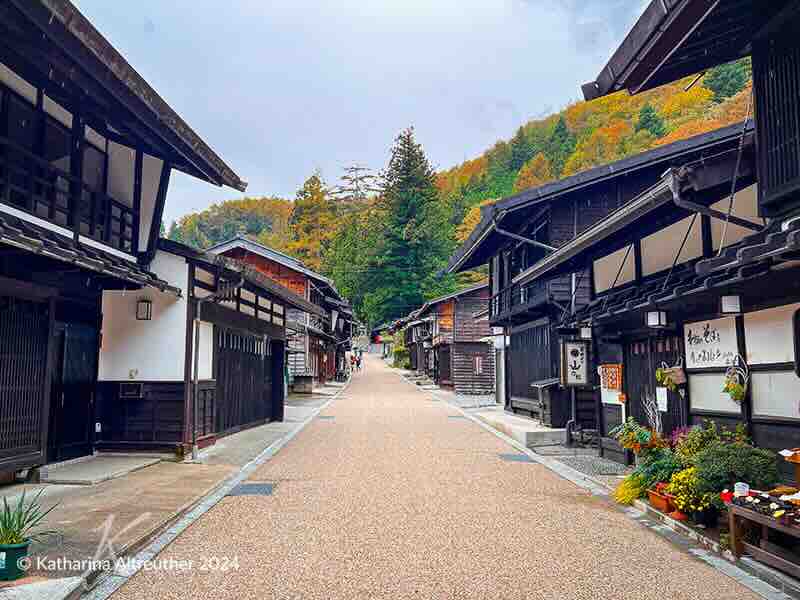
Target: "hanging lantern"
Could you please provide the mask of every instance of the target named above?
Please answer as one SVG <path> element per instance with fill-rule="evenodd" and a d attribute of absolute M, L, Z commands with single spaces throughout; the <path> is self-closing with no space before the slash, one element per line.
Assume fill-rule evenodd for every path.
<path fill-rule="evenodd" d="M 667 327 L 667 315 L 666 311 L 657 310 L 655 311 L 648 311 L 646 314 L 646 324 L 648 327 L 658 329 Z"/>
<path fill-rule="evenodd" d="M 742 311 L 742 307 L 741 296 L 737 295 L 724 295 L 720 297 L 720 314 L 740 314 Z"/>
<path fill-rule="evenodd" d="M 152 319 L 152 301 L 148 299 L 141 299 L 137 301 L 136 308 L 136 320 L 148 321 Z"/>

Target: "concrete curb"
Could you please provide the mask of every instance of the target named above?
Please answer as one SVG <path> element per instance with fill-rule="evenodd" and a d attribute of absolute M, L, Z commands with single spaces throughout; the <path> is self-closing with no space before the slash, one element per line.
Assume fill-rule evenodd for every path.
<path fill-rule="evenodd" d="M 641 501 L 637 502 L 644 510 L 634 506 L 621 509 L 628 517 L 684 550 L 699 560 L 704 562 L 719 572 L 733 579 L 766 600 L 794 600 L 799 597 L 784 592 L 794 587 L 780 582 L 792 580 L 773 571 L 778 578 L 765 576 L 766 572 L 749 564 L 750 568 L 745 569 L 742 560 L 734 562 L 715 553 L 712 545 L 706 546 L 695 531 L 684 527 L 672 527 L 670 523 L 654 524 L 647 519 L 648 507 Z M 588 491 L 593 495 L 608 498 L 610 491 L 603 483 L 576 470 L 550 457 L 539 455 L 504 433 L 497 430 L 460 407 L 445 401 L 448 406 L 459 411 L 463 416 L 507 443 L 539 464 L 547 468 L 563 478 Z M 401 379 L 424 394 L 439 399 L 432 393 L 413 384 L 398 373 Z M 693 534 L 690 539 L 704 547 L 692 548 L 684 528 L 690 530 Z M 618 504 L 612 505 L 619 509 Z M 775 586 L 780 585 L 782 590 Z M 711 552 L 706 548 L 711 547 Z"/>
<path fill-rule="evenodd" d="M 152 559 L 178 537 L 185 530 L 223 499 L 235 487 L 247 479 L 259 467 L 273 457 L 323 411 L 326 409 L 348 389 L 352 381 L 352 376 L 339 390 L 302 421 L 298 423 L 282 437 L 263 450 L 235 473 L 228 477 L 176 511 L 173 515 L 152 528 L 137 541 L 126 546 L 120 554 L 120 558 L 129 558 L 134 563 L 141 565 Z M 109 572 L 104 571 L 84 573 L 82 587 L 84 600 L 106 600 L 138 572 L 140 568 L 130 570 Z M 86 583 L 90 581 L 95 581 L 90 586 Z"/>

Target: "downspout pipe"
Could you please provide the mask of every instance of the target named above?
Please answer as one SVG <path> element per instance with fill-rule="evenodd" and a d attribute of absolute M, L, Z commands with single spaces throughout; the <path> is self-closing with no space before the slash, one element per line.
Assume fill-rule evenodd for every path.
<path fill-rule="evenodd" d="M 681 192 L 681 176 L 672 169 L 665 177 L 668 178 L 669 186 L 672 193 L 673 201 L 675 205 L 688 211 L 711 217 L 726 222 L 726 221 L 754 232 L 760 231 L 763 227 L 734 215 L 729 215 L 725 213 L 691 201 L 684 198 Z"/>

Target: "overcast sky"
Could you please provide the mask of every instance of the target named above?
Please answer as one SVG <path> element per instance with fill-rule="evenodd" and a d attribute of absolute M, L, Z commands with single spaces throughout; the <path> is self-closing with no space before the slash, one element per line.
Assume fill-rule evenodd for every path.
<path fill-rule="evenodd" d="M 78 7 L 165 99 L 249 185 L 247 194 L 292 197 L 306 177 L 318 169 L 333 184 L 345 166 L 357 162 L 378 170 L 385 165 L 392 140 L 402 128 L 413 125 L 433 164 L 443 170 L 482 152 L 500 138 L 508 138 L 526 120 L 546 115 L 579 98 L 581 84 L 594 78 L 644 7 L 644 0 L 141 0 L 130 1 L 78 0 Z M 241 196 L 238 191 L 211 186 L 181 174 L 173 174 L 165 214 L 166 222 L 218 201 Z"/>

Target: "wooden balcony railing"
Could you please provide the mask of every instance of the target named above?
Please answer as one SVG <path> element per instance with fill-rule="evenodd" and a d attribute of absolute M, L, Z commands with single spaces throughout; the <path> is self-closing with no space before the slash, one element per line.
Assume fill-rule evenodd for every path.
<path fill-rule="evenodd" d="M 130 254 L 135 254 L 138 249 L 137 231 L 139 216 L 132 208 L 102 193 L 92 189 L 78 178 L 55 167 L 46 160 L 28 151 L 6 138 L 0 137 L 0 202 L 26 212 Z"/>
<path fill-rule="evenodd" d="M 548 283 L 545 281 L 534 281 L 523 285 L 515 284 L 507 287 L 497 294 L 492 296 L 490 306 L 490 318 L 496 318 L 510 315 L 518 310 L 538 305 L 546 301 L 548 296 Z"/>

